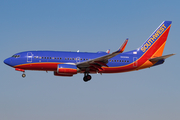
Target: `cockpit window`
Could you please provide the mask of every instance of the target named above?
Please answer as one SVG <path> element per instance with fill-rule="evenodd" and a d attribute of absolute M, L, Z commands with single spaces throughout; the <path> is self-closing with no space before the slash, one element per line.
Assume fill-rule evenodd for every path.
<path fill-rule="evenodd" d="M 12 57 L 16 58 L 20 57 L 20 55 L 13 55 Z"/>

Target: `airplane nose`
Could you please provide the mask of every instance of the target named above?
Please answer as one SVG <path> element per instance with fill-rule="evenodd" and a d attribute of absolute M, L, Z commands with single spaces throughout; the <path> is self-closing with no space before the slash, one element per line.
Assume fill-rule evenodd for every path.
<path fill-rule="evenodd" d="M 11 66 L 12 60 L 11 62 L 11 58 L 8 58 L 4 60 L 4 63 L 7 65 Z"/>

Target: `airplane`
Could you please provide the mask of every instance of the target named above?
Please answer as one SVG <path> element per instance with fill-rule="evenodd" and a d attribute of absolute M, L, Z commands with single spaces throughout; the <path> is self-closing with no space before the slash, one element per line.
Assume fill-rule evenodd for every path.
<path fill-rule="evenodd" d="M 150 36 L 139 48 L 126 52 L 122 52 L 124 51 L 128 41 L 127 38 L 117 51 L 110 53 L 110 49 L 105 52 L 100 51 L 96 53 L 88 52 L 79 52 L 79 49 L 77 52 L 55 51 L 30 51 L 22 52 L 15 54 L 11 57 L 4 60 L 4 63 L 12 67 L 17 71 L 23 72 L 22 77 L 26 77 L 25 70 L 51 71 L 53 71 L 55 76 L 64 76 L 71 77 L 79 72 L 84 74 L 83 80 L 86 82 L 92 79 L 90 74 L 101 73 L 99 74 L 108 73 L 117 73 L 133 71 L 151 67 L 162 64 L 164 63 L 165 59 L 176 54 L 170 54 L 162 56 L 163 52 L 169 32 L 171 25 L 172 21 L 163 21 L 160 25 Z"/>

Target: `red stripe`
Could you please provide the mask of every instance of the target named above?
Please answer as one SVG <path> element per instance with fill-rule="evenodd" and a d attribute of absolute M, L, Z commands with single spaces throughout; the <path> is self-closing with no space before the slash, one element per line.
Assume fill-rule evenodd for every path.
<path fill-rule="evenodd" d="M 31 63 L 29 64 L 24 64 L 16 66 L 14 67 L 17 68 L 18 68 L 26 70 L 37 70 L 52 71 L 57 71 L 57 65 L 62 63 Z"/>

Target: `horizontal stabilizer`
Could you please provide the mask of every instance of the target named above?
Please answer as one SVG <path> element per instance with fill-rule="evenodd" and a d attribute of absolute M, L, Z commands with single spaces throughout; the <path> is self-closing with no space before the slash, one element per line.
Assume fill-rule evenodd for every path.
<path fill-rule="evenodd" d="M 150 58 L 149 61 L 153 62 L 156 61 L 163 60 L 176 54 L 168 54 L 170 55 L 159 56 L 161 57 Z"/>

